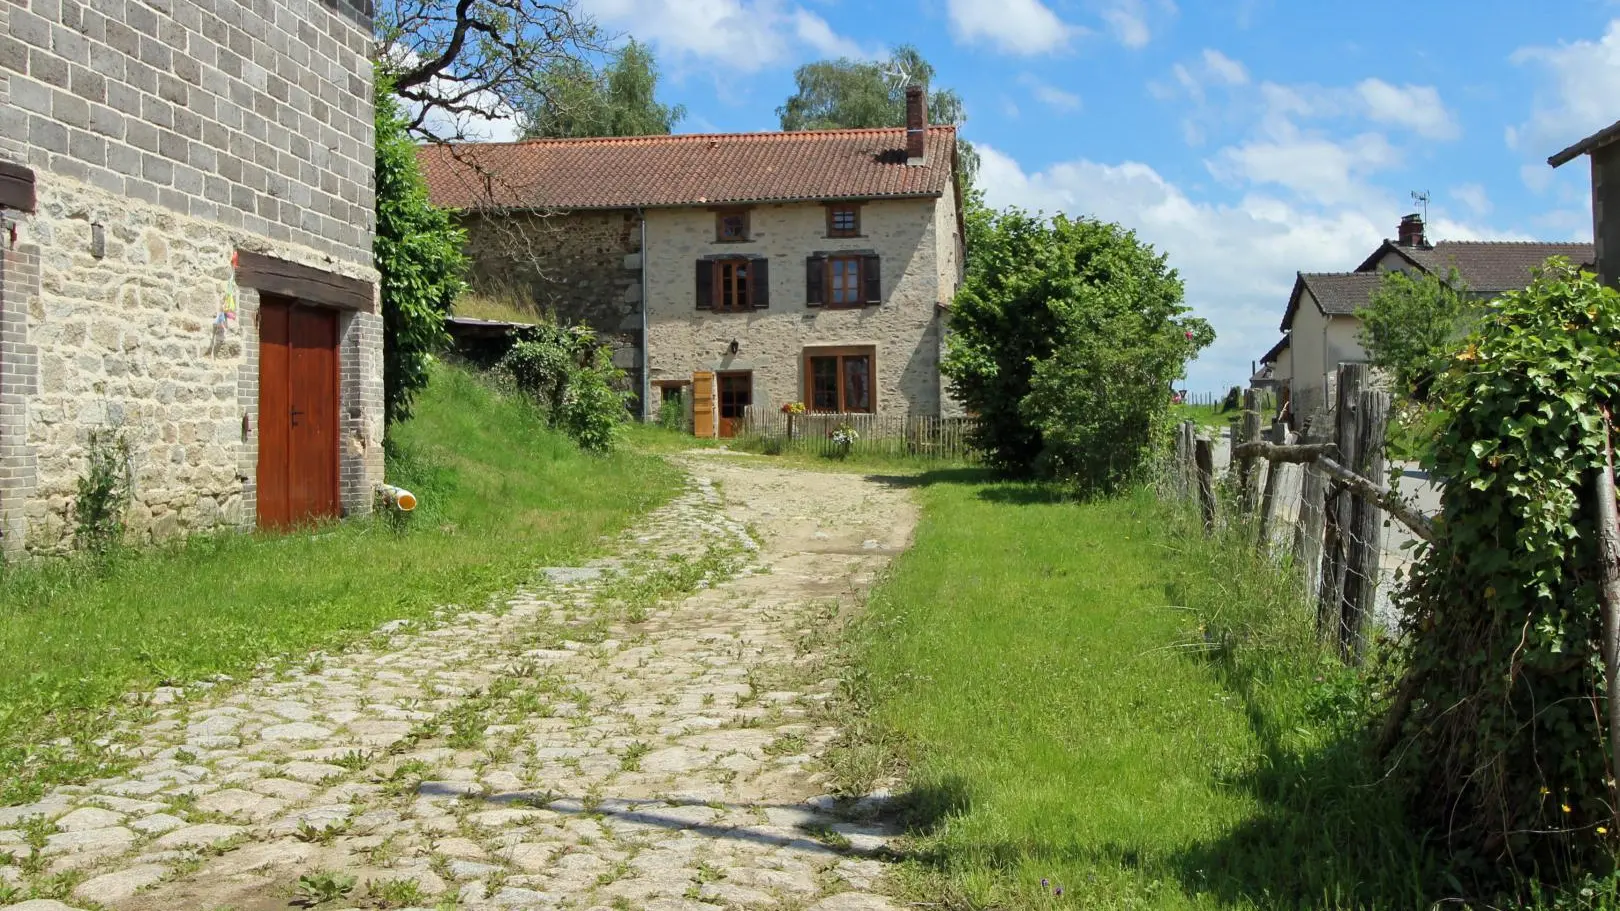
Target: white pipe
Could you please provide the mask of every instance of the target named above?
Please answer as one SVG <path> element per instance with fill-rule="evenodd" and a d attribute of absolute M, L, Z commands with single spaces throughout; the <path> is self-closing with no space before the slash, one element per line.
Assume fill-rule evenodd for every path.
<path fill-rule="evenodd" d="M 412 512 L 419 502 L 415 494 L 405 489 L 389 485 L 382 485 L 379 490 L 389 505 L 401 512 Z"/>

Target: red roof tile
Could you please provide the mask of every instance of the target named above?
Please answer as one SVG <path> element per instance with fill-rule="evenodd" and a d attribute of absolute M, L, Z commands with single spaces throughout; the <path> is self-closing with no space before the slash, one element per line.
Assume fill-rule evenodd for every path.
<path fill-rule="evenodd" d="M 617 208 L 702 205 L 847 198 L 939 196 L 951 187 L 956 136 L 954 126 L 930 126 L 923 165 L 906 165 L 904 128 L 663 136 L 422 146 L 419 156 L 434 204 L 454 208 Z"/>

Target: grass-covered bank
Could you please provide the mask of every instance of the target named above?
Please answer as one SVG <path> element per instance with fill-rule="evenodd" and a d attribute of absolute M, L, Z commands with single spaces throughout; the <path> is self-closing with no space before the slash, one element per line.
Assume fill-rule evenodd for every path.
<path fill-rule="evenodd" d="M 1425 908 L 1425 859 L 1394 803 L 1375 788 L 1350 731 L 1359 690 L 1318 655 L 1305 607 L 1276 574 L 1239 547 L 1214 544 L 1171 524 L 1161 505 L 1146 496 L 1085 504 L 1055 501 L 1042 488 L 990 482 L 974 471 L 921 474 L 924 515 L 914 545 L 875 593 L 866 618 L 854 629 L 855 692 L 866 713 L 855 740 L 879 744 L 906 763 L 916 833 L 901 880 L 913 898 L 953 908 Z M 835 756 L 841 771 L 858 778 L 878 767 L 870 747 Z"/>
<path fill-rule="evenodd" d="M 499 395 L 477 377 L 456 368 L 440 367 L 418 400 L 415 419 L 396 429 L 397 452 L 390 465 L 389 479 L 416 492 L 423 503 L 403 530 L 384 520 L 348 522 L 285 536 L 221 534 L 154 551 L 118 555 L 104 568 L 77 559 L 0 569 L 0 804 L 28 799 L 46 784 L 95 773 L 101 760 L 88 743 L 104 732 L 107 707 L 127 692 L 165 683 L 183 683 L 221 674 L 239 675 L 271 657 L 339 647 L 390 619 L 424 617 L 439 605 L 482 606 L 491 596 L 528 578 L 536 566 L 579 560 L 602 546 L 598 539 L 669 498 L 679 481 L 657 457 L 624 451 L 607 456 L 584 455 L 568 438 L 545 429 L 534 409 L 520 399 Z M 74 742 L 68 750 L 48 745 L 59 737 Z"/>

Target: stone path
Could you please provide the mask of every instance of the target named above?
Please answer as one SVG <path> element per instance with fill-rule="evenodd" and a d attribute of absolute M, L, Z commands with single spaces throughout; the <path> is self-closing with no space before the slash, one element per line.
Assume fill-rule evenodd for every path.
<path fill-rule="evenodd" d="M 579 567 L 549 569 L 497 611 L 458 612 L 423 628 L 389 623 L 363 649 L 311 659 L 295 671 L 249 681 L 221 695 L 204 690 L 156 690 L 125 733 L 141 761 L 126 776 L 60 788 L 30 806 L 0 808 L 0 895 L 18 909 L 280 909 L 330 900 L 320 907 L 664 909 L 771 908 L 859 911 L 892 907 L 878 894 L 888 831 L 876 818 L 882 800 L 834 801 L 816 759 L 837 732 L 820 706 L 837 687 L 822 653 L 834 621 L 908 541 L 917 513 L 903 492 L 865 478 L 767 468 L 754 456 L 688 454 L 678 459 L 694 479 L 684 494 L 623 537 L 616 556 Z"/>

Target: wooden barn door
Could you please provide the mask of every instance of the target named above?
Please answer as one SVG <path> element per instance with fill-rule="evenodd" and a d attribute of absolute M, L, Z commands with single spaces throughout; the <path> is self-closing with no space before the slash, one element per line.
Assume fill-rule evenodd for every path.
<path fill-rule="evenodd" d="M 340 516 L 338 428 L 339 392 L 337 311 L 301 306 L 290 301 L 265 297 L 260 308 L 260 386 L 257 515 L 260 528 L 286 528 L 317 519 Z"/>
<path fill-rule="evenodd" d="M 700 371 L 693 374 L 693 435 L 702 438 L 712 438 L 716 436 L 716 394 L 715 373 L 706 371 Z"/>

